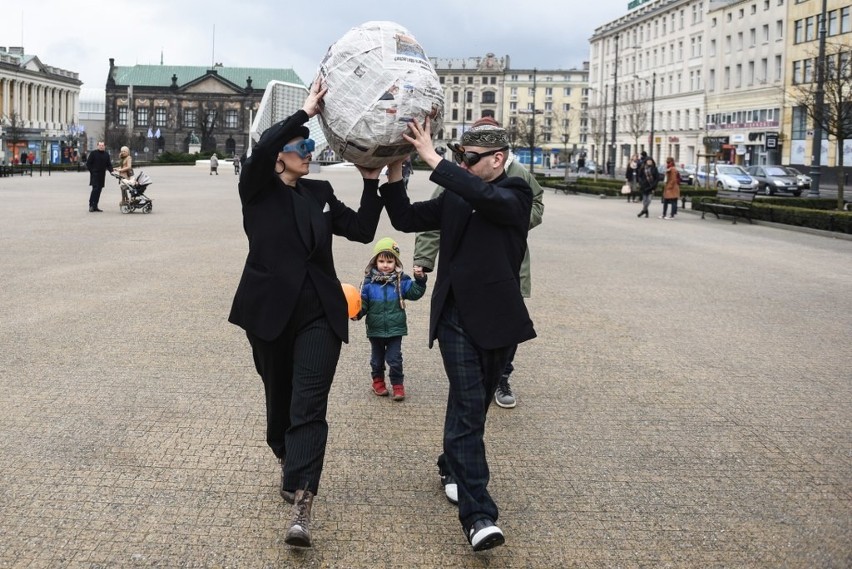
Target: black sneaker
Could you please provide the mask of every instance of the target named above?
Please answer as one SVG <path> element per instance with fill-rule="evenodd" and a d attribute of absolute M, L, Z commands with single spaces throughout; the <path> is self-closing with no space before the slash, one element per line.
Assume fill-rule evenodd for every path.
<path fill-rule="evenodd" d="M 441 475 L 441 483 L 444 488 L 444 491 L 447 498 L 451 503 L 457 505 L 458 503 L 458 486 L 456 482 L 452 476 L 447 474 L 448 475 Z"/>
<path fill-rule="evenodd" d="M 500 383 L 495 391 L 495 401 L 497 405 L 503 408 L 514 408 L 516 405 L 516 400 L 513 394 L 508 379 Z"/>
<path fill-rule="evenodd" d="M 468 531 L 468 539 L 474 551 L 482 551 L 496 547 L 505 544 L 505 539 L 503 533 L 489 518 L 482 518 L 474 523 Z"/>

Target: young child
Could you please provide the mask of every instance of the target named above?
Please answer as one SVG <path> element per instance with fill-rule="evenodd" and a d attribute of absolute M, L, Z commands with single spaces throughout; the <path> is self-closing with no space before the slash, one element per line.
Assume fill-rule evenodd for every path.
<path fill-rule="evenodd" d="M 382 238 L 374 245 L 373 256 L 365 270 L 365 276 L 361 289 L 362 308 L 357 320 L 366 315 L 366 331 L 371 344 L 371 364 L 372 390 L 378 396 L 385 396 L 389 394 L 385 381 L 385 361 L 388 366 L 394 401 L 402 401 L 405 397 L 402 353 L 401 348 L 402 336 L 407 335 L 407 323 L 404 300 L 417 300 L 425 294 L 427 277 L 421 267 L 414 270 L 414 279 L 404 273 L 397 244 L 392 238 Z"/>

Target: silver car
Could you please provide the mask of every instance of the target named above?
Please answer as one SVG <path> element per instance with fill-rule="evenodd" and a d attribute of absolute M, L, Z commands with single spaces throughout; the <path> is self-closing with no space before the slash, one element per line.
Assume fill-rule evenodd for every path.
<path fill-rule="evenodd" d="M 759 182 L 759 191 L 771 196 L 777 193 L 788 193 L 798 197 L 802 190 L 797 179 L 781 166 L 769 165 L 764 165 L 760 166 L 751 166 L 746 171 Z"/>
<path fill-rule="evenodd" d="M 711 164 L 709 174 L 707 166 L 702 165 L 695 176 L 699 186 L 710 185 L 714 186 L 718 189 L 723 189 L 747 192 L 756 192 L 758 188 L 758 182 L 753 178 L 741 167 L 737 165 L 725 164 Z"/>

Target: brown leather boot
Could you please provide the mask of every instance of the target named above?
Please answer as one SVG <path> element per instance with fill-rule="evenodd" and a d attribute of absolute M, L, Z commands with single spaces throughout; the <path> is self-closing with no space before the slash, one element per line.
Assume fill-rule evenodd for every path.
<path fill-rule="evenodd" d="M 291 509 L 291 519 L 289 523 L 284 542 L 290 546 L 308 548 L 312 546 L 310 528 L 312 503 L 314 496 L 309 490 L 296 490 L 295 501 Z"/>

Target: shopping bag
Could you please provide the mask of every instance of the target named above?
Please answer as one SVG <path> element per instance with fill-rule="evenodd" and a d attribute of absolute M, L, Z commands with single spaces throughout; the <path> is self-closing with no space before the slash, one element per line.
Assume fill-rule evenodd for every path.
<path fill-rule="evenodd" d="M 631 193 L 631 189 L 630 184 L 626 183 L 621 187 L 621 194 L 623 195 L 627 195 Z"/>

